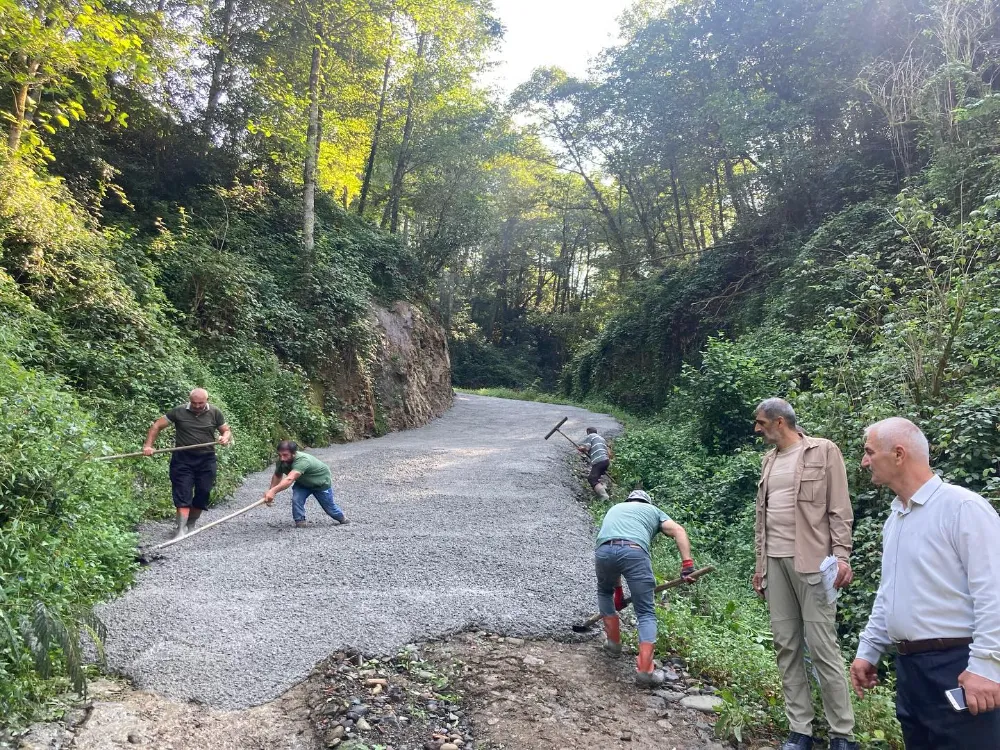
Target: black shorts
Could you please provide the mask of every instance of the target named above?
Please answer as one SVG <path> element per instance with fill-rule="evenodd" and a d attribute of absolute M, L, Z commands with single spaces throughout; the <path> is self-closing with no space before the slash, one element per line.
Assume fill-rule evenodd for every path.
<path fill-rule="evenodd" d="M 602 476 L 608 469 L 611 461 L 607 459 L 592 464 L 590 473 L 588 477 L 589 484 L 593 487 L 599 483 Z"/>
<path fill-rule="evenodd" d="M 172 486 L 173 502 L 176 508 L 194 508 L 204 510 L 208 508 L 211 491 L 215 483 L 217 472 L 217 459 L 214 451 L 205 453 L 183 452 L 175 452 L 171 458 L 169 474 Z"/>

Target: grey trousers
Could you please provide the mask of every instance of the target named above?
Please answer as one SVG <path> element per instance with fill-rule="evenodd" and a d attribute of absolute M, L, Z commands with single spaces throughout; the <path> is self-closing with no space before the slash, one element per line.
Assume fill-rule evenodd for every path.
<path fill-rule="evenodd" d="M 819 573 L 802 575 L 794 571 L 794 558 L 767 558 L 767 579 L 765 594 L 769 606 L 771 626 L 784 693 L 786 714 L 792 731 L 811 736 L 814 713 L 811 691 L 805 667 L 805 648 L 807 644 L 819 679 L 824 710 L 832 737 L 853 738 L 854 718 L 843 657 L 840 651 L 835 625 L 836 603 L 826 603 Z"/>

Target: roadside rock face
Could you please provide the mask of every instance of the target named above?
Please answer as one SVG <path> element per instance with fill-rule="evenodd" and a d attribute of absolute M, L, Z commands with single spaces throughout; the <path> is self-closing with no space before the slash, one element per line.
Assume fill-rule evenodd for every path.
<path fill-rule="evenodd" d="M 407 302 L 397 302 L 390 311 L 376 306 L 372 311 L 378 324 L 379 345 L 375 378 L 376 400 L 381 409 L 386 429 L 393 431 L 422 425 L 444 413 L 452 404 L 451 368 L 445 330 L 418 308 Z"/>
<path fill-rule="evenodd" d="M 344 354 L 338 365 L 327 370 L 319 382 L 313 382 L 313 395 L 327 413 L 338 415 L 343 423 L 343 439 L 350 441 L 423 425 L 443 414 L 452 404 L 451 367 L 445 331 L 429 314 L 409 302 L 397 301 L 388 309 L 373 304 L 369 313 L 369 326 L 374 338 L 372 348 L 364 353 Z"/>

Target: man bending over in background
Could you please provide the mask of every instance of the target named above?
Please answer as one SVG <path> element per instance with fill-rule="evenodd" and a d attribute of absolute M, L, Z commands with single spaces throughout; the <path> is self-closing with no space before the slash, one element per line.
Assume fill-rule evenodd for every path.
<path fill-rule="evenodd" d="M 654 669 L 654 650 L 657 632 L 654 595 L 655 581 L 650 555 L 650 544 L 659 531 L 673 538 L 682 557 L 681 576 L 687 579 L 694 571 L 690 543 L 684 528 L 672 520 L 660 509 L 652 505 L 650 496 L 642 490 L 634 490 L 625 502 L 614 505 L 605 516 L 598 536 L 595 557 L 599 609 L 603 619 L 607 639 L 603 647 L 606 653 L 615 658 L 621 656 L 620 620 L 617 614 L 618 605 L 622 599 L 621 580 L 623 575 L 628 585 L 637 619 L 640 640 L 636 680 L 641 687 L 657 687 L 665 682 L 664 672 Z"/>
<path fill-rule="evenodd" d="M 591 462 L 591 469 L 588 480 L 595 493 L 605 501 L 610 498 L 601 480 L 603 475 L 608 471 L 610 464 L 610 451 L 604 438 L 598 434 L 596 428 L 588 427 L 586 436 L 577 450 L 588 456 Z"/>
<path fill-rule="evenodd" d="M 292 486 L 292 511 L 295 527 L 306 527 L 305 504 L 310 495 L 315 496 L 324 512 L 342 525 L 349 523 L 343 512 L 335 503 L 330 470 L 327 465 L 312 455 L 298 452 L 298 445 L 292 441 L 281 441 L 277 447 L 279 461 L 276 466 L 269 490 L 265 494 L 265 498 L 270 506 L 277 494 L 287 488 Z"/>

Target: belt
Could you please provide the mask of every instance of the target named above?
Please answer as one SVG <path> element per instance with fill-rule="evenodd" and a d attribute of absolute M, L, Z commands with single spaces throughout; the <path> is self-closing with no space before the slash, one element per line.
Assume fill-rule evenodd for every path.
<path fill-rule="evenodd" d="M 600 546 L 610 545 L 615 546 L 626 546 L 635 548 L 642 549 L 641 545 L 638 544 L 631 540 L 623 539 L 613 539 L 605 542 Z"/>
<path fill-rule="evenodd" d="M 910 655 L 927 652 L 945 650 L 969 645 L 973 642 L 973 638 L 936 638 L 934 639 L 912 641 L 900 641 L 895 644 L 898 654 L 903 655 Z"/>

